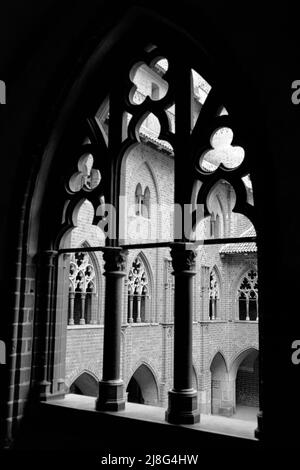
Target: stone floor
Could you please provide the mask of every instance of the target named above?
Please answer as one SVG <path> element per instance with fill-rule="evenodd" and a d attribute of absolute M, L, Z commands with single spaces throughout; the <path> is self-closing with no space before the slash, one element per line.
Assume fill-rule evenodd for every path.
<path fill-rule="evenodd" d="M 214 433 L 235 436 L 254 440 L 254 431 L 256 427 L 256 417 L 254 421 L 254 409 L 243 409 L 251 407 L 241 407 L 233 418 L 224 417 L 216 415 L 201 415 L 200 423 L 192 425 L 183 425 L 185 426 Z M 146 421 L 165 423 L 168 426 L 173 426 L 165 421 L 165 410 L 164 408 L 138 404 L 127 402 L 125 410 L 118 412 L 118 416 L 123 416 L 127 418 L 140 419 Z M 49 405 L 62 406 L 91 411 L 95 411 L 95 398 L 91 397 L 73 394 L 69 394 L 63 399 L 48 401 Z M 111 412 L 109 413 L 116 414 Z"/>
<path fill-rule="evenodd" d="M 234 419 L 238 419 L 257 423 L 257 413 L 259 412 L 259 408 L 257 407 L 246 406 L 238 405 L 235 413 L 232 418 Z"/>

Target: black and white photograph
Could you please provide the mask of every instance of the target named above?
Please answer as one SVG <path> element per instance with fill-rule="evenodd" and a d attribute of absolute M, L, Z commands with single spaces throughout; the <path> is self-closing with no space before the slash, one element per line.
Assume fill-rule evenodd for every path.
<path fill-rule="evenodd" d="M 0 162 L 1 166 L 0 279 L 1 307 L 0 330 L 0 468 L 18 460 L 42 467 L 59 457 L 63 467 L 83 460 L 100 470 L 109 466 L 138 469 L 179 466 L 203 468 L 204 462 L 233 461 L 242 466 L 250 458 L 277 451 L 288 457 L 300 444 L 300 314 L 298 288 L 300 268 L 299 236 L 300 176 L 300 21 L 293 3 L 266 4 L 262 2 L 131 0 L 46 0 L 0 1 Z"/>

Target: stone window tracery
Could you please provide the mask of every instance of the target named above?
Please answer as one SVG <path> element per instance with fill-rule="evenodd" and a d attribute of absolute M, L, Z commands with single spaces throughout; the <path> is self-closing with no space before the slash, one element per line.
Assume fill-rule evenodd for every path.
<path fill-rule="evenodd" d="M 258 320 L 258 276 L 257 272 L 253 268 L 244 275 L 240 284 L 238 291 L 238 298 L 239 320 L 252 321 Z"/>
<path fill-rule="evenodd" d="M 212 270 L 210 274 L 209 293 L 209 316 L 210 320 L 214 320 L 217 318 L 218 314 L 218 303 L 220 298 L 219 283 L 217 277 L 217 276 L 214 270 Z"/>
<path fill-rule="evenodd" d="M 96 323 L 93 306 L 96 294 L 96 280 L 94 268 L 88 253 L 79 253 L 72 253 L 70 258 L 69 281 L 69 301 L 68 324 L 71 325 L 82 325 Z"/>
<path fill-rule="evenodd" d="M 143 263 L 141 259 L 137 257 L 132 264 L 129 272 L 128 279 L 128 323 L 138 323 L 150 321 L 147 317 L 147 302 L 149 298 L 149 288 L 148 277 Z"/>

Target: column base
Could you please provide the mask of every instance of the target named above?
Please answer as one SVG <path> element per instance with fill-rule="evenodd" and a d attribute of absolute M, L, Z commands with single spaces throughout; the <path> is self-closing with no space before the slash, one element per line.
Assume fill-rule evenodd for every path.
<path fill-rule="evenodd" d="M 48 381 L 44 380 L 38 383 L 36 390 L 37 392 L 39 401 L 49 401 L 57 399 L 63 399 L 65 396 L 66 392 L 64 379 L 57 379 L 52 383 Z"/>
<path fill-rule="evenodd" d="M 231 405 L 227 406 L 223 406 L 219 408 L 219 410 L 218 414 L 222 416 L 229 417 L 233 416 L 234 412 L 233 406 L 229 406 Z"/>
<path fill-rule="evenodd" d="M 166 421 L 172 424 L 194 424 L 200 422 L 200 412 L 198 408 L 198 395 L 196 390 L 192 389 L 190 390 L 177 392 L 173 390 L 168 392 L 168 400 L 169 404 L 165 416 Z"/>
<path fill-rule="evenodd" d="M 99 395 L 96 402 L 96 410 L 101 411 L 120 411 L 125 409 L 124 384 L 122 380 L 112 381 L 103 381 L 103 380 L 99 382 Z"/>

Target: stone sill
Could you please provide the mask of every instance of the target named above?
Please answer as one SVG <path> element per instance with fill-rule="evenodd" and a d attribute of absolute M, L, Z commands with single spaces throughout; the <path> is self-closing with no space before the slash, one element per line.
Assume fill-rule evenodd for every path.
<path fill-rule="evenodd" d="M 176 425 L 165 422 L 165 408 L 126 402 L 125 410 L 114 412 L 109 412 L 97 411 L 94 406 L 97 398 L 73 394 L 68 394 L 62 399 L 56 399 L 43 403 L 47 406 L 56 406 L 69 408 L 96 413 L 102 413 L 117 416 L 121 418 L 139 420 L 149 422 L 162 424 L 167 427 L 172 426 L 177 426 L 204 432 L 240 438 L 258 442 L 254 436 L 254 432 L 257 426 L 255 422 L 247 421 L 214 415 L 209 415 L 201 414 L 200 423 L 189 425 Z"/>
<path fill-rule="evenodd" d="M 135 327 L 144 327 L 159 326 L 160 324 L 161 323 L 153 322 L 142 322 L 138 323 L 134 322 L 132 323 L 128 323 L 121 325 L 123 326 L 130 327 L 128 326 Z"/>
<path fill-rule="evenodd" d="M 220 320 L 222 319 L 218 320 L 217 319 L 215 320 L 207 320 L 199 321 L 200 324 L 210 325 L 217 324 L 224 324 L 229 323 L 228 320 Z"/>
<path fill-rule="evenodd" d="M 75 324 L 77 325 L 67 325 L 67 329 L 70 330 L 76 329 L 74 330 L 81 329 L 103 329 L 104 327 L 104 325 L 102 324 L 89 324 L 81 325 Z"/>

